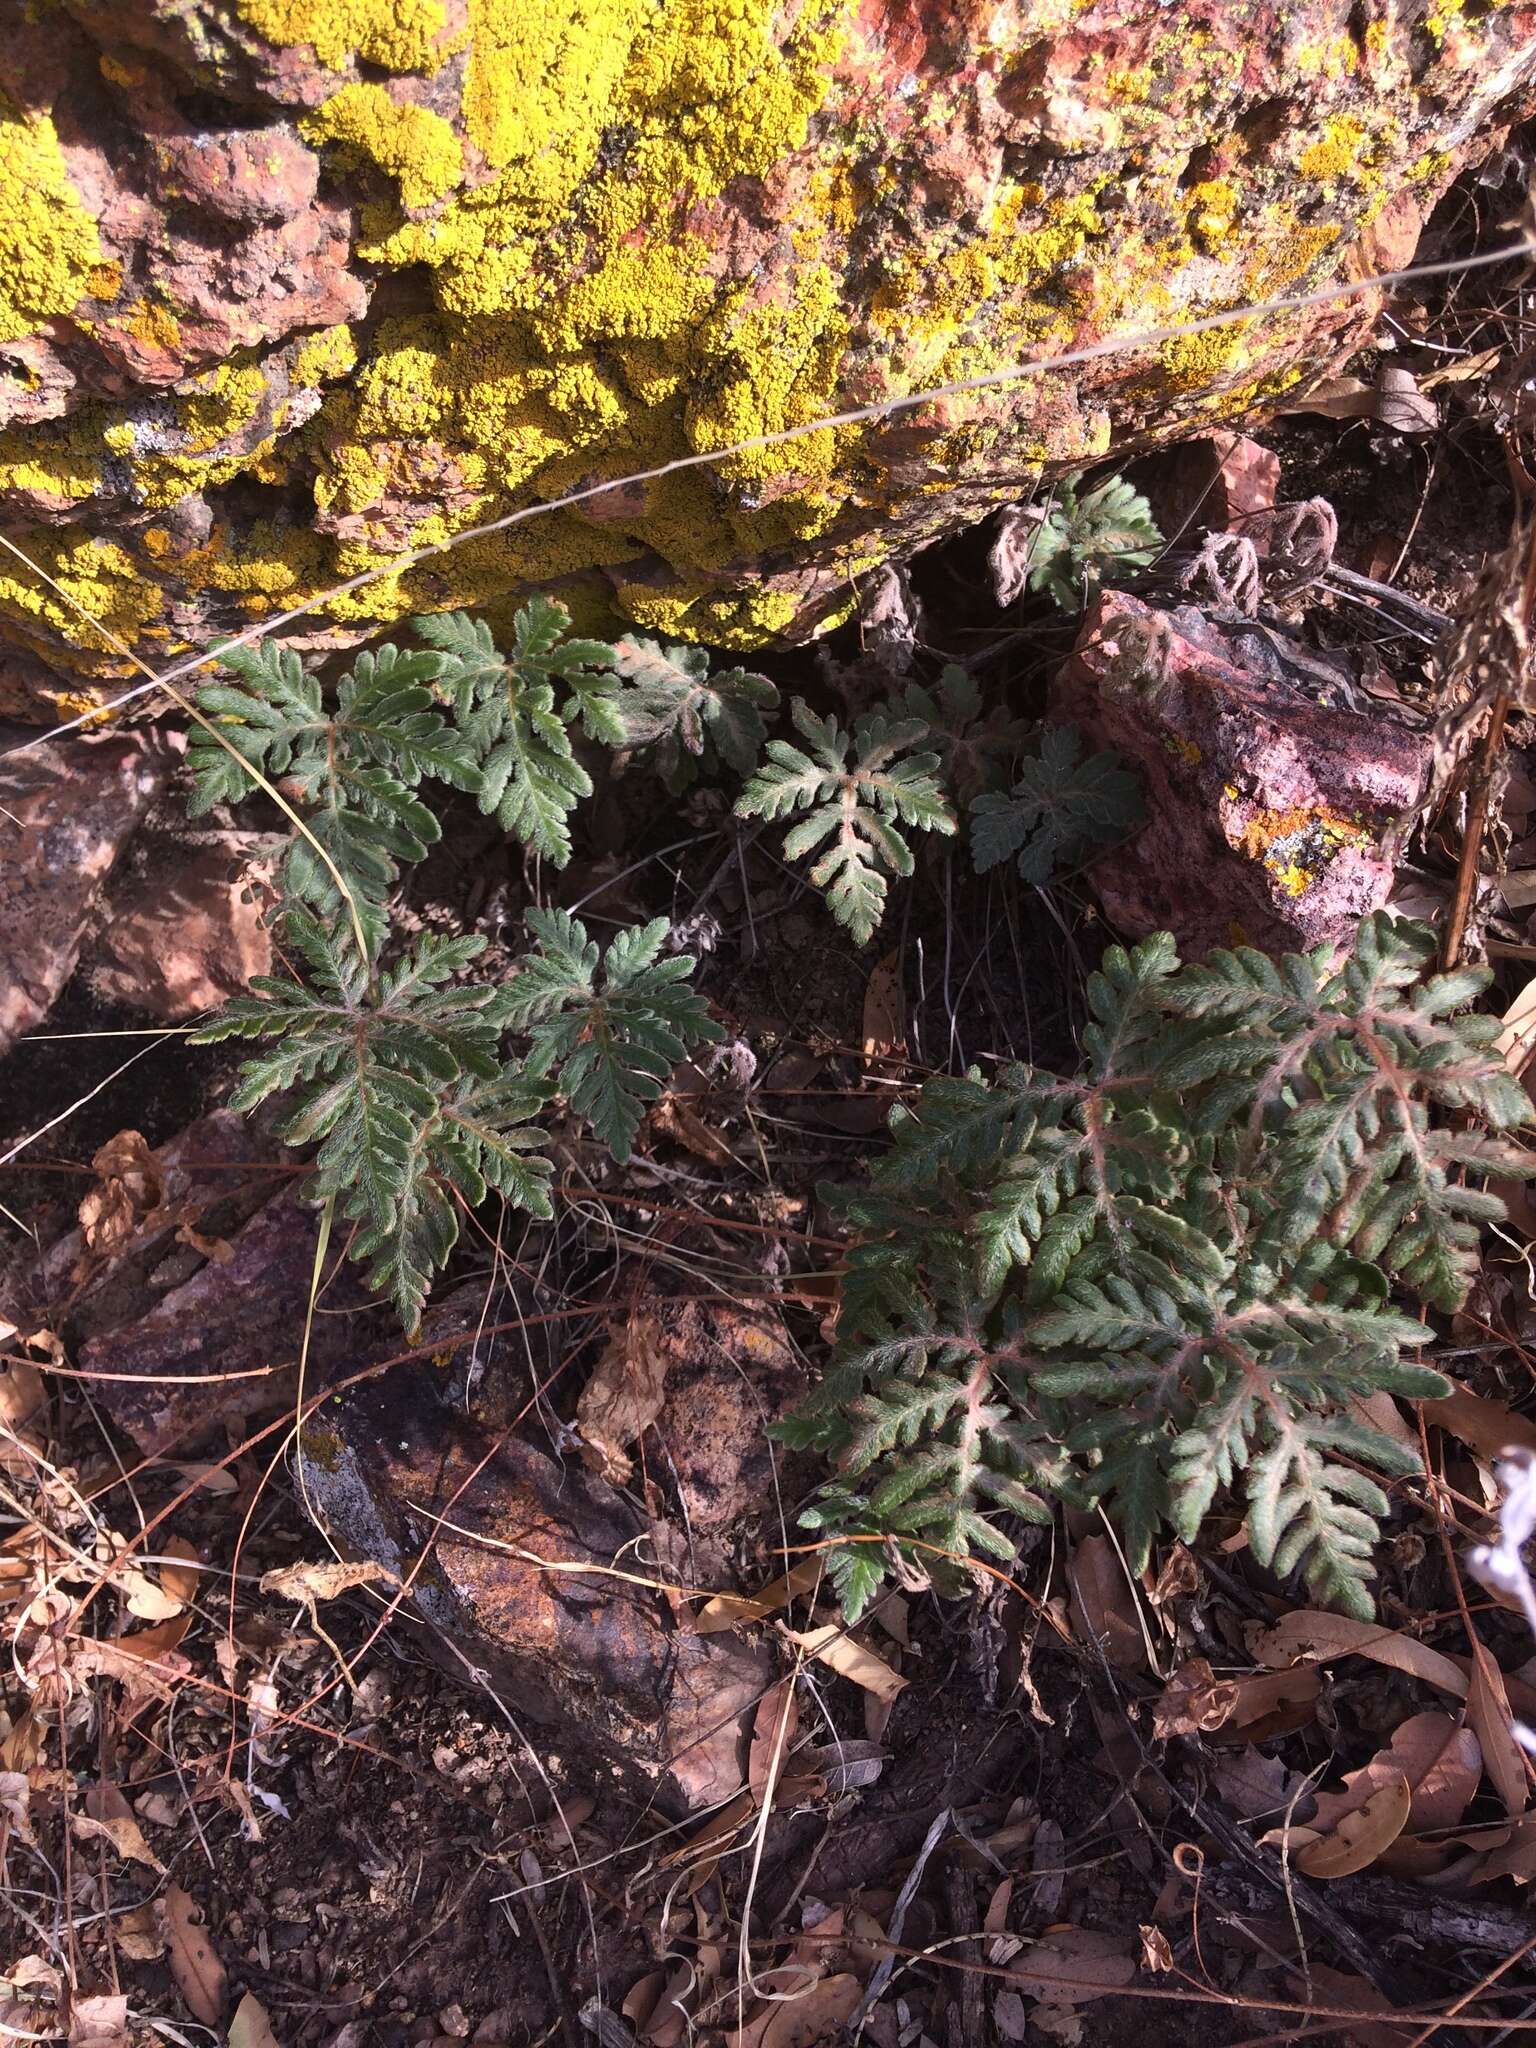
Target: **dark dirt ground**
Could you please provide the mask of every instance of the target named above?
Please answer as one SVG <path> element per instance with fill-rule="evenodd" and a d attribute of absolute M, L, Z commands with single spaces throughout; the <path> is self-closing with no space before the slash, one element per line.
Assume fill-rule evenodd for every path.
<path fill-rule="evenodd" d="M 207 1564 L 179 1650 L 202 1682 L 93 1732 L 69 1769 L 122 1787 L 170 1877 L 198 1902 L 236 1999 L 253 1991 L 284 2048 L 604 2041 L 579 2016 L 595 1995 L 615 2014 L 634 1983 L 687 1964 L 704 1982 L 691 2028 L 736 2028 L 734 1935 L 748 1901 L 749 1854 L 738 1846 L 690 1893 L 665 1821 L 564 1741 L 430 1658 L 419 1624 L 359 1589 L 311 1616 L 256 1586 L 262 1571 L 325 1554 L 270 1447 L 232 1460 L 233 1491 L 192 1493 L 166 1525 Z M 1288 1907 L 1212 1824 L 1211 1747 L 1182 1741 L 1149 1760 L 1124 1708 L 1158 1689 L 1153 1674 L 1098 1662 L 1071 1639 L 1059 1557 L 1034 1531 L 1015 1572 L 1033 1604 L 997 1588 L 955 1605 L 911 1597 L 905 1690 L 883 1726 L 850 1680 L 828 1675 L 813 1688 L 818 1744 L 879 1742 L 880 1776 L 861 1790 L 820 1792 L 774 1814 L 749 1900 L 761 1968 L 829 1907 L 888 1916 L 936 1816 L 947 1806 L 965 1821 L 930 1858 L 905 1919 L 898 1965 L 864 2031 L 883 2048 L 1020 2039 L 992 1976 L 955 1974 L 950 1958 L 996 1973 L 1024 1935 L 1059 1926 L 1100 1931 L 1134 1957 L 1148 1930 L 1162 1929 L 1171 1970 L 1139 1972 L 1138 1991 L 1028 2020 L 1030 2041 L 1259 2042 L 1293 2024 L 1262 2000 L 1359 2002 L 1366 1967 L 1403 2007 L 1464 1991 L 1500 1954 L 1432 1928 L 1434 1894 L 1359 1878 L 1312 1890 L 1309 1976 L 1286 1962 Z M 732 857 L 734 827 L 707 790 L 659 813 L 645 790 L 610 788 L 558 896 L 589 919 L 692 913 L 708 888 L 699 984 L 760 1063 L 750 1133 L 765 1171 L 744 1191 L 674 1146 L 659 1183 L 692 1199 L 813 1201 L 817 1181 L 851 1174 L 884 1115 L 861 1058 L 869 974 L 888 945 L 901 965 L 912 1065 L 925 1071 L 1017 1055 L 1050 1065 L 1074 1045 L 1085 978 L 1108 934 L 1081 882 L 1043 894 L 978 881 L 933 851 L 870 958 L 856 953 L 763 843 Z M 1506 529 L 1512 501 L 1498 426 L 1458 387 L 1437 434 L 1409 440 L 1368 424 L 1295 416 L 1256 431 L 1282 457 L 1286 498 L 1326 493 L 1339 513 L 1342 559 L 1453 614 Z M 79 983 L 0 1068 L 0 1153 L 58 1115 L 60 1126 L 0 1177 L 0 1200 L 45 1243 L 67 1223 L 99 1144 L 128 1125 L 157 1145 L 227 1093 L 233 1058 L 155 1039 L 126 1072 L 140 1018 L 105 1008 Z M 984 531 L 938 547 L 914 567 L 933 643 L 949 657 L 984 660 L 988 686 L 1031 717 L 1071 631 L 1040 605 L 999 616 L 986 585 Z M 468 809 L 413 885 L 422 924 L 479 923 L 509 960 L 527 881 Z M 1316 1711 L 1269 1745 L 1292 1771 L 1355 1768 L 1412 1705 L 1408 1680 L 1374 1666 L 1329 1683 Z M 78 1476 L 124 1532 L 184 1490 L 185 1469 L 164 1465 L 122 1481 L 126 1454 L 81 1387 L 53 1415 L 53 1464 Z M 76 1843 L 71 1876 L 55 1816 L 44 1814 L 38 1860 L 12 1839 L 5 1854 L 18 1954 L 78 1914 L 93 1845 Z M 107 1947 L 100 1910 L 69 1932 L 83 1982 L 120 1983 L 175 2043 L 195 2040 L 167 1958 Z M 1421 1528 L 1404 1524 L 1386 1586 L 1401 1612 L 1454 1612 L 1451 1579 Z M 101 1889 L 120 1933 L 163 1882 L 149 1866 L 100 1863 Z M 1429 312 L 1441 337 L 1474 328 L 1498 290 L 1494 279 Z M 777 660 L 781 688 L 827 692 L 827 654 Z M 1508 1886 L 1481 1902 L 1495 1935 L 1536 1925 Z M 1218 1609 L 1234 1587 L 1215 1564 L 1198 1623 L 1220 1652 Z M 1484 1391 L 1516 1399 L 1529 1392 L 1521 1367 L 1489 1363 Z M 770 1529 L 743 1563 L 746 1584 L 777 1570 Z M 845 633 L 828 653 L 853 671 L 832 689 L 859 691 L 856 639 Z M 830 2027 L 769 2035 L 767 2048 L 839 2038 Z M 805 1347 L 816 1345 L 816 1314 L 802 1302 L 787 1313 Z M 1406 2042 L 1413 2034 L 1360 2025 L 1335 2037 Z M 1320 642 L 1347 629 L 1322 605 L 1308 619 Z M 634 2039 L 682 2041 L 654 2016 Z M 214 1458 L 240 1443 L 233 1424 L 213 1437 Z"/>

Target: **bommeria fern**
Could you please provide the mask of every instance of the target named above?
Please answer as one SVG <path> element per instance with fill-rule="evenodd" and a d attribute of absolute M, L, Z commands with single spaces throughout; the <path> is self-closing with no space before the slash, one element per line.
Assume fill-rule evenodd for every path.
<path fill-rule="evenodd" d="M 676 789 L 691 780 L 697 764 L 711 765 L 715 759 L 745 775 L 753 769 L 767 734 L 764 714 L 778 708 L 778 690 L 767 678 L 739 667 L 710 674 L 708 653 L 700 647 L 664 646 L 642 637 L 625 636 L 612 649 L 613 666 L 627 685 L 617 705 L 623 744 L 640 749 L 668 784 Z"/>
<path fill-rule="evenodd" d="M 841 1478 L 810 1517 L 830 1534 L 884 1539 L 951 1584 L 959 1557 L 1012 1554 L 1003 1516 L 1043 1517 L 1053 1496 L 1107 1507 L 1138 1570 L 1162 1529 L 1192 1538 L 1223 1492 L 1240 1500 L 1254 1557 L 1281 1574 L 1299 1570 L 1318 1598 L 1368 1616 L 1372 1548 L 1390 1503 L 1382 1482 L 1417 1471 L 1417 1458 L 1364 1415 L 1371 1394 L 1442 1395 L 1450 1383 L 1418 1359 L 1432 1328 L 1392 1300 L 1394 1287 L 1438 1309 L 1456 1308 L 1473 1278 L 1479 1229 L 1503 1213 L 1486 1180 L 1531 1172 L 1532 1154 L 1501 1133 L 1528 1121 L 1530 1102 L 1496 1054 L 1497 1021 L 1464 1009 L 1488 980 L 1478 969 L 1435 975 L 1429 929 L 1378 914 L 1363 923 L 1352 955 L 1335 969 L 1324 952 L 1274 959 L 1245 948 L 1182 966 L 1167 934 L 1109 953 L 1090 983 L 1084 1070 L 1068 1080 L 1016 1065 L 994 1077 L 937 1078 L 892 1117 L 892 1145 L 867 1190 L 844 1203 L 865 1241 L 849 1256 L 834 1363 L 815 1399 L 785 1433 L 836 1455 Z M 851 1610 L 867 1600 L 886 1568 L 874 1541 L 833 1553 Z"/>
<path fill-rule="evenodd" d="M 928 735 L 923 719 L 892 720 L 877 712 L 859 718 L 850 734 L 833 717 L 821 718 L 796 698 L 791 718 L 807 747 L 776 739 L 768 743 L 765 762 L 750 779 L 736 805 L 738 816 L 779 820 L 799 812 L 809 813 L 784 837 L 783 852 L 792 861 L 823 847 L 809 878 L 823 892 L 833 916 L 862 945 L 872 937 L 887 904 L 888 875 L 909 876 L 915 859 L 900 828 L 951 835 L 957 830 L 956 818 L 937 773 L 941 763 L 935 751 L 914 751 Z"/>
<path fill-rule="evenodd" d="M 485 622 L 460 613 L 422 616 L 412 621 L 415 632 L 437 651 L 438 675 L 480 768 L 476 786 L 482 811 L 493 816 L 520 843 L 560 868 L 571 858 L 570 817 L 580 801 L 593 793 L 592 777 L 577 758 L 570 729 L 579 722 L 589 736 L 615 746 L 625 743 L 626 728 L 617 708 L 621 685 L 612 668 L 614 650 L 606 643 L 569 636 L 570 616 L 563 605 L 539 595 L 520 608 L 514 619 L 511 652 L 501 655 Z"/>
<path fill-rule="evenodd" d="M 1038 757 L 1021 760 L 1015 785 L 1008 793 L 983 789 L 971 802 L 969 820 L 973 866 L 982 873 L 1012 858 L 1022 879 L 1039 887 L 1140 827 L 1145 817 L 1139 780 L 1114 751 L 1106 749 L 1082 759 L 1082 739 L 1075 725 L 1047 725 L 1042 734 Z"/>
<path fill-rule="evenodd" d="M 1047 594 L 1060 609 L 1076 612 L 1102 579 L 1148 566 L 1154 559 L 1163 541 L 1146 498 L 1117 474 L 1080 494 L 1075 477 L 1057 485 L 1030 539 L 1028 582 L 1030 589 Z"/>
<path fill-rule="evenodd" d="M 530 1035 L 526 1072 L 532 1078 L 554 1077 L 570 1104 L 621 1163 L 628 1160 L 646 1105 L 659 1099 L 671 1070 L 696 1044 L 721 1040 L 724 1029 L 709 1015 L 704 999 L 686 985 L 696 962 L 686 953 L 660 957 L 670 928 L 666 917 L 617 934 L 602 953 L 583 925 L 566 911 L 529 911 L 527 921 L 538 943 L 498 993 L 491 1010 L 498 1022 Z"/>
<path fill-rule="evenodd" d="M 197 705 L 230 745 L 198 726 L 189 734 L 190 813 L 197 817 L 219 802 L 239 802 L 256 792 L 256 773 L 288 783 L 310 836 L 294 835 L 280 880 L 285 893 L 329 917 L 349 898 L 373 946 L 384 936 L 386 900 L 402 863 L 418 862 L 441 834 L 436 815 L 418 792 L 428 778 L 468 791 L 479 787 L 480 773 L 472 740 L 449 724 L 433 692 L 447 665 L 439 653 L 386 646 L 361 654 L 336 686 L 334 711 L 326 708 L 321 684 L 292 650 L 264 641 L 255 646 L 215 649 L 216 658 L 239 680 L 203 686 Z M 332 865 L 316 856 L 317 843 Z"/>
<path fill-rule="evenodd" d="M 415 1327 L 429 1282 L 457 1242 L 459 1205 L 476 1206 L 495 1187 L 517 1208 L 548 1217 L 550 1165 L 538 1150 L 544 1134 L 528 1123 L 553 1092 L 541 1079 L 501 1060 L 493 988 L 457 979 L 487 943 L 479 935 L 425 938 L 397 964 L 384 969 L 358 953 L 344 928 L 328 929 L 308 912 L 294 907 L 284 920 L 284 934 L 303 970 L 290 978 L 261 977 L 192 1035 L 197 1044 L 240 1038 L 278 1040 L 245 1063 L 231 1106 L 246 1111 L 278 1092 L 292 1092 L 280 1133 L 293 1146 L 319 1143 L 310 1190 L 359 1225 L 352 1255 L 371 1262 L 370 1282 L 388 1292 L 408 1326 Z"/>

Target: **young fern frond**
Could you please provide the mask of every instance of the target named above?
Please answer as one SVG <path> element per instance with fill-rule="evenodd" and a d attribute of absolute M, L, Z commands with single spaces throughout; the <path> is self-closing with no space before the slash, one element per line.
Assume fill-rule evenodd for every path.
<path fill-rule="evenodd" d="M 501 1061 L 490 986 L 460 984 L 455 979 L 486 945 L 482 937 L 426 937 L 396 966 L 376 973 L 302 908 L 285 920 L 285 934 L 309 971 L 309 979 L 261 977 L 193 1034 L 193 1042 L 210 1043 L 233 1037 L 277 1040 L 244 1063 L 231 1106 L 247 1110 L 279 1091 L 295 1092 L 280 1134 L 295 1146 L 317 1143 L 313 1188 L 361 1226 L 353 1255 L 373 1260 L 372 1283 L 388 1290 L 407 1326 L 415 1327 L 431 1276 L 444 1264 L 457 1239 L 459 1205 L 475 1206 L 494 1185 L 516 1206 L 547 1217 L 549 1164 L 535 1152 L 542 1133 L 521 1129 L 547 1095 Z"/>
<path fill-rule="evenodd" d="M 642 748 L 669 786 L 677 787 L 691 779 L 693 764 L 709 752 L 742 775 L 751 772 L 767 734 L 765 715 L 778 707 L 778 690 L 767 678 L 739 667 L 710 675 L 708 653 L 700 647 L 664 646 L 645 638 L 625 635 L 613 649 L 614 666 L 628 685 L 616 707 L 622 738 L 613 743 Z"/>
<path fill-rule="evenodd" d="M 1533 1171 L 1533 1155 L 1500 1132 L 1529 1121 L 1530 1105 L 1492 1045 L 1497 1026 L 1462 1009 L 1487 983 L 1481 970 L 1436 976 L 1426 929 L 1379 915 L 1362 924 L 1352 955 L 1335 969 L 1321 953 L 1274 960 L 1245 948 L 1182 967 L 1166 933 L 1127 952 L 1112 947 L 1090 985 L 1083 1072 L 1071 1081 L 1012 1066 L 992 1080 L 938 1078 L 892 1116 L 892 1146 L 848 1211 L 871 1240 L 851 1253 L 829 1386 L 798 1428 L 859 1481 L 858 1529 L 896 1542 L 941 1524 L 981 1554 L 997 1554 L 997 1513 L 1050 1494 L 1101 1500 L 1116 1519 L 1134 1569 L 1165 1527 L 1191 1541 L 1223 1488 L 1243 1499 L 1252 1554 L 1280 1574 L 1299 1570 L 1317 1598 L 1368 1615 L 1372 1549 L 1390 1501 L 1379 1481 L 1418 1470 L 1395 1439 L 1361 1421 L 1358 1402 L 1376 1393 L 1434 1397 L 1450 1383 L 1415 1357 L 1433 1331 L 1390 1305 L 1393 1281 L 1441 1309 L 1459 1305 L 1471 1278 L 1478 1225 L 1501 1210 L 1484 1181 Z M 879 1576 L 865 1556 L 850 1580 L 867 1600 Z M 983 1446 L 968 1439 L 966 1418 L 986 1412 Z"/>
<path fill-rule="evenodd" d="M 351 890 L 368 944 L 376 950 L 385 929 L 385 904 L 401 864 L 420 860 L 441 832 L 435 815 L 417 791 L 430 778 L 467 791 L 479 788 L 480 774 L 472 743 L 445 720 L 432 689 L 445 669 L 437 653 L 384 647 L 361 655 L 335 688 L 335 710 L 327 711 L 321 685 L 292 650 L 264 642 L 215 652 L 239 682 L 204 685 L 198 706 L 239 753 L 239 761 L 199 726 L 189 734 L 190 813 L 198 816 L 219 802 L 240 802 L 258 787 L 241 762 L 292 785 L 306 825 Z M 281 879 L 284 893 L 330 918 L 342 905 L 334 878 L 309 841 L 297 835 L 286 854 Z"/>
<path fill-rule="evenodd" d="M 911 875 L 915 859 L 898 827 L 953 835 L 957 822 L 937 775 L 940 760 L 934 752 L 912 752 L 927 732 L 922 720 L 890 721 L 877 713 L 860 718 L 850 735 L 832 717 L 820 718 L 799 698 L 792 707 L 793 724 L 807 742 L 805 750 L 781 739 L 768 742 L 766 761 L 751 778 L 736 805 L 737 815 L 777 821 L 803 811 L 809 814 L 784 838 L 784 857 L 793 860 L 825 847 L 810 871 L 811 882 L 825 893 L 831 913 L 860 944 L 868 943 L 884 912 L 889 874 Z"/>
<path fill-rule="evenodd" d="M 513 647 L 503 658 L 484 623 L 461 614 L 424 615 L 413 620 L 414 630 L 438 652 L 440 686 L 451 697 L 460 726 L 480 766 L 479 806 L 522 844 L 560 868 L 571 858 L 570 816 L 580 801 L 592 793 L 592 779 L 575 755 L 570 728 L 579 721 L 588 735 L 614 745 L 622 743 L 623 729 L 617 710 L 621 686 L 613 671 L 614 649 L 602 642 L 567 637 L 571 618 L 564 606 L 539 595 L 520 608 L 513 621 Z"/>
<path fill-rule="evenodd" d="M 1111 749 L 1081 759 L 1082 739 L 1074 725 L 1046 726 L 1037 759 L 1024 758 L 1011 792 L 982 791 L 970 804 L 970 830 L 973 865 L 982 873 L 1013 857 L 1023 880 L 1042 888 L 1058 874 L 1078 866 L 1141 826 L 1145 816 L 1139 781 Z"/>
<path fill-rule="evenodd" d="M 695 963 L 690 955 L 659 956 L 669 928 L 665 917 L 618 934 L 603 953 L 578 921 L 565 911 L 529 911 L 527 921 L 539 943 L 496 994 L 491 1013 L 498 1025 L 528 1034 L 530 1045 L 525 1072 L 537 1079 L 549 1078 L 619 1161 L 628 1160 L 645 1108 L 660 1097 L 673 1066 L 696 1044 L 722 1039 L 724 1029 L 709 1015 L 704 999 L 686 985 Z"/>
<path fill-rule="evenodd" d="M 1063 610 L 1076 612 L 1101 579 L 1150 565 L 1163 541 L 1147 500 L 1120 476 L 1114 476 L 1080 495 L 1074 478 L 1061 483 L 1041 516 L 1030 552 L 1029 588 L 1046 594 Z"/>
<path fill-rule="evenodd" d="M 946 664 L 932 689 L 913 680 L 884 707 L 896 722 L 920 721 L 924 727 L 923 744 L 938 756 L 944 784 L 959 807 L 968 806 L 979 793 L 999 787 L 1007 778 L 1007 769 L 1026 744 L 1031 728 L 1029 721 L 1012 717 L 1002 705 L 984 706 L 982 687 L 968 670 L 957 664 Z"/>

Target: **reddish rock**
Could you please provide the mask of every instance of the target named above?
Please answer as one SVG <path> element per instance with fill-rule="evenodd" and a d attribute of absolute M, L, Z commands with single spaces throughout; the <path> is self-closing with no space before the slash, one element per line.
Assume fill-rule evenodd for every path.
<path fill-rule="evenodd" d="M 765 1318 L 699 1329 L 700 1355 L 668 1367 L 680 1398 L 656 1423 L 656 1434 L 685 1464 L 678 1477 L 685 1507 L 676 1524 L 650 1525 L 628 1496 L 583 1468 L 574 1455 L 558 1458 L 529 1438 L 526 1418 L 498 1427 L 482 1417 L 504 1403 L 495 1386 L 495 1345 L 474 1335 L 485 1321 L 483 1289 L 429 1314 L 423 1339 L 438 1344 L 433 1364 L 402 1364 L 336 1398 L 303 1431 L 306 1492 L 339 1550 L 380 1561 L 410 1586 L 413 1604 L 444 1641 L 448 1669 L 482 1671 L 521 1717 L 551 1729 L 550 1740 L 594 1748 L 631 1771 L 666 1805 L 687 1810 L 723 1799 L 741 1787 L 749 1714 L 776 1673 L 772 1656 L 729 1633 L 698 1636 L 663 1592 L 620 1575 L 645 1572 L 652 1546 L 686 1557 L 689 1501 L 712 1505 L 688 1453 L 694 1431 L 698 1458 L 718 1447 L 731 1513 L 773 1512 L 771 1474 L 751 1472 L 746 1438 L 761 1435 L 794 1376 L 783 1337 Z M 457 1342 L 493 1359 L 469 1404 L 459 1373 L 442 1369 Z M 651 1455 L 655 1486 L 669 1492 L 667 1459 Z"/>
<path fill-rule="evenodd" d="M 165 785 L 180 753 L 178 743 L 138 733 L 104 738 L 73 736 L 0 758 L 0 1053 L 41 1021 L 75 969 L 84 931 L 105 881 L 151 801 Z"/>
<path fill-rule="evenodd" d="M 173 1265 L 144 1313 L 93 1334 L 76 1353 L 82 1370 L 111 1374 L 97 1388 L 98 1401 L 147 1456 L 183 1449 L 229 1417 L 254 1413 L 293 1399 L 293 1371 L 301 1354 L 313 1271 L 319 1213 L 287 1182 L 223 1241 L 210 1236 L 220 1219 L 201 1213 L 195 1228 L 203 1246 L 184 1240 L 194 1270 L 181 1279 Z M 358 1355 L 360 1333 L 353 1316 L 375 1306 L 355 1267 L 345 1262 L 337 1239 L 332 1240 L 321 1314 L 314 1318 L 307 1363 L 310 1386 L 322 1385 L 332 1372 Z"/>
<path fill-rule="evenodd" d="M 1368 710 L 1347 708 L 1348 681 L 1341 670 L 1331 686 L 1320 656 L 1248 622 L 1217 623 L 1190 606 L 1161 613 L 1125 593 L 1105 592 L 1087 613 L 1075 650 L 1052 689 L 1051 716 L 1075 722 L 1097 745 L 1114 747 L 1143 777 L 1148 824 L 1137 836 L 1094 862 L 1090 877 L 1116 927 L 1130 937 L 1171 929 L 1187 956 L 1240 941 L 1278 950 L 1345 945 L 1362 916 L 1384 905 L 1395 873 L 1388 840 L 1392 825 L 1419 796 L 1432 752 L 1429 734 L 1397 721 L 1375 700 Z"/>
<path fill-rule="evenodd" d="M 1183 445 L 1163 459 L 1147 482 L 1147 493 L 1165 540 L 1171 545 L 1191 545 L 1203 530 L 1224 531 L 1236 520 L 1275 505 L 1281 479 L 1281 463 L 1275 452 L 1248 436 L 1223 431 Z"/>
<path fill-rule="evenodd" d="M 178 1022 L 211 1010 L 247 986 L 252 976 L 272 971 L 272 937 L 262 918 L 261 905 L 249 892 L 249 846 L 244 835 L 232 834 L 186 850 L 164 840 L 130 863 L 131 872 L 114 883 L 96 934 L 83 955 L 93 990 L 105 999 L 138 1008 L 167 1022 Z"/>

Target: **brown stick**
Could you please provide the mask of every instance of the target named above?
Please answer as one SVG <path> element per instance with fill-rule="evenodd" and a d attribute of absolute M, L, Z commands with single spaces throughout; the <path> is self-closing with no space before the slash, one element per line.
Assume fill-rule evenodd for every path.
<path fill-rule="evenodd" d="M 1448 971 L 1460 964 L 1489 813 L 1495 769 L 1518 676 L 1507 670 L 1498 683 L 1470 794 L 1454 892 L 1442 947 L 1442 964 Z M 1536 523 L 1532 523 L 1521 592 L 1521 620 L 1528 634 L 1536 597 Z"/>

